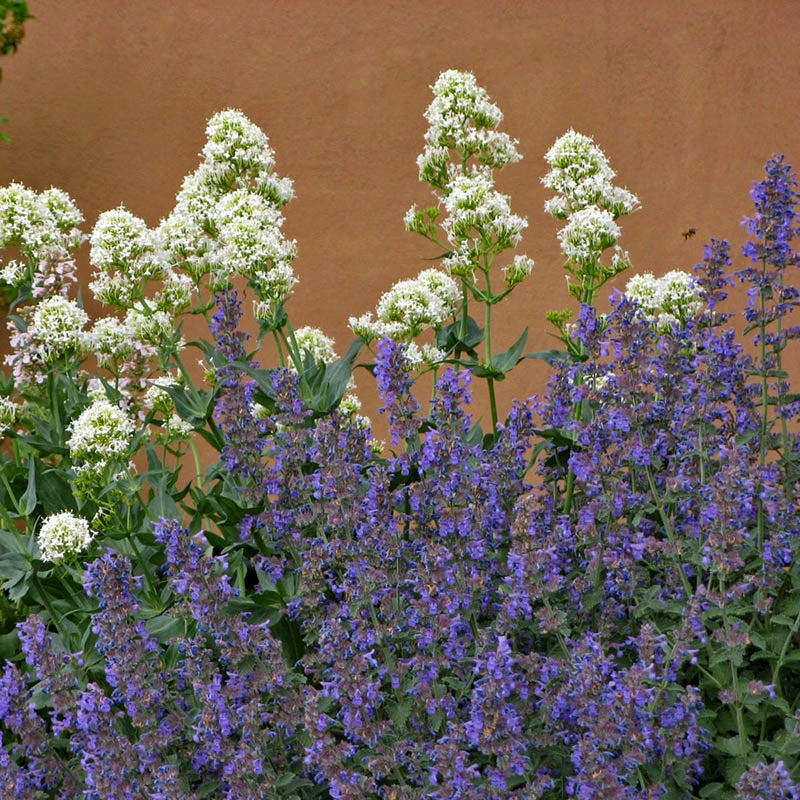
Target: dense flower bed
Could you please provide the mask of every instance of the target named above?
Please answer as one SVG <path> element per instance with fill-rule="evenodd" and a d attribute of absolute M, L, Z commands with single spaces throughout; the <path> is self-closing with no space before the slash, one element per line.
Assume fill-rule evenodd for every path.
<path fill-rule="evenodd" d="M 102 214 L 91 235 L 92 293 L 109 313 L 91 321 L 76 292 L 75 250 L 84 242 L 81 214 L 64 191 L 0 188 L 0 238 L 6 254 L 0 273 L 9 308 L 11 374 L 0 384 L 1 476 L 0 786 L 1 797 L 171 800 L 284 798 L 345 800 L 594 798 L 799 798 L 800 604 L 797 396 L 786 373 L 786 349 L 799 331 L 784 319 L 796 308 L 796 180 L 779 155 L 756 186 L 744 267 L 734 271 L 728 242 L 713 239 L 695 271 L 634 275 L 604 315 L 593 304 L 603 286 L 632 263 L 619 245 L 620 219 L 639 207 L 591 138 L 569 130 L 547 154 L 548 213 L 558 219 L 569 289 L 579 309 L 548 314 L 563 349 L 526 354 L 526 332 L 503 351 L 492 338 L 493 309 L 533 271 L 533 260 L 515 252 L 527 223 L 495 187 L 494 172 L 519 160 L 517 142 L 499 130 L 503 116 L 471 74 L 448 70 L 435 83 L 419 177 L 433 188 L 436 205 L 406 213 L 406 227 L 439 246 L 443 263 L 389 289 L 373 312 L 350 318 L 356 341 L 342 358 L 318 328 L 293 329 L 288 312 L 296 245 L 282 234 L 283 209 L 293 196 L 292 182 L 278 176 L 266 136 L 238 110 L 213 116 L 199 168 L 183 182 L 174 211 L 154 230 L 122 207 Z M 545 394 L 499 410 L 493 385 L 528 357 L 548 360 L 552 372 Z M 240 327 L 243 296 L 251 295 L 260 335 L 274 338 L 279 364 L 259 366 Z M 360 409 L 355 378 L 377 381 L 390 434 L 378 442 Z M 757 348 L 745 347 L 723 302 L 736 279 L 750 286 L 743 330 Z M 492 419 L 484 432 L 466 411 L 474 389 L 486 390 Z M 186 343 L 181 328 L 195 314 L 208 320 L 210 340 Z M 220 455 L 204 470 L 196 448 L 201 438 Z M 433 396 L 418 397 L 417 378 L 432 372 Z M 185 367 L 200 355 L 202 379 Z"/>

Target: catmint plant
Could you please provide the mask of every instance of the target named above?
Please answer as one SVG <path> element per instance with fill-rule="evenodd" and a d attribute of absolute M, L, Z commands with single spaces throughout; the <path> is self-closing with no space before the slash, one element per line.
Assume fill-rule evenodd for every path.
<path fill-rule="evenodd" d="M 742 221 L 752 238 L 743 248 L 743 253 L 753 264 L 737 272 L 739 282 L 749 284 L 747 307 L 745 311 L 746 332 L 755 331 L 754 343 L 759 351 L 755 374 L 760 384 L 762 429 L 761 434 L 761 461 L 765 463 L 768 451 L 777 451 L 787 468 L 786 491 L 792 493 L 797 476 L 797 453 L 793 448 L 788 421 L 799 413 L 798 398 L 790 393 L 784 351 L 790 341 L 798 336 L 798 327 L 787 325 L 785 319 L 798 306 L 798 291 L 792 282 L 792 268 L 800 267 L 800 255 L 791 247 L 798 230 L 796 206 L 798 201 L 797 181 L 792 169 L 781 156 L 773 156 L 765 166 L 766 177 L 754 185 L 751 194 L 755 207 L 755 215 Z M 775 434 L 776 425 L 780 432 Z"/>

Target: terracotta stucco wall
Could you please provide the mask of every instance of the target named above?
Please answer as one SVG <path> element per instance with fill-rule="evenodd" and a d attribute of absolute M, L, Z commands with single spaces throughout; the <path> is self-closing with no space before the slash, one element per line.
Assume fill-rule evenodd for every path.
<path fill-rule="evenodd" d="M 306 0 L 114 0 L 30 0 L 33 19 L 17 55 L 4 59 L 0 105 L 12 142 L 0 145 L 0 184 L 16 180 L 40 190 L 54 184 L 68 191 L 83 209 L 89 231 L 99 213 L 121 203 L 153 225 L 169 212 L 183 176 L 195 168 L 207 118 L 218 109 L 237 106 L 266 131 L 276 152 L 278 173 L 294 178 L 298 198 L 286 208 L 288 234 L 298 240 L 300 283 L 289 306 L 294 323 L 320 325 L 344 347 L 350 340 L 346 317 L 369 310 L 392 282 L 416 274 L 434 254 L 424 241 L 404 231 L 401 218 L 411 203 L 426 203 L 431 195 L 417 180 L 415 159 L 421 148 L 431 83 L 447 67 L 473 71 L 505 114 L 504 129 L 519 140 L 525 159 L 502 174 L 499 186 L 511 195 L 514 211 L 530 219 L 522 249 L 537 260 L 534 274 L 505 305 L 495 347 L 508 345 L 525 324 L 531 327 L 531 349 L 552 346 L 543 317 L 547 310 L 569 306 L 553 220 L 543 214 L 542 154 L 569 126 L 594 136 L 610 157 L 621 182 L 639 195 L 644 208 L 625 222 L 622 242 L 639 270 L 688 269 L 701 258 L 703 241 L 712 236 L 744 240 L 738 223 L 749 210 L 748 192 L 770 154 L 782 151 L 793 165 L 800 163 L 800 2 L 793 0 L 486 1 L 325 2 Z M 504 399 L 541 390 L 545 369 L 529 362 L 502 389 Z M 699 233 L 687 241 L 680 232 L 691 225 Z"/>

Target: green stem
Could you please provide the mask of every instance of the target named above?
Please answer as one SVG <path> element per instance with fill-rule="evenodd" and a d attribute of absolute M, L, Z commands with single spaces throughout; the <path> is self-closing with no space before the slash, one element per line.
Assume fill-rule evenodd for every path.
<path fill-rule="evenodd" d="M 663 502 L 659 494 L 653 476 L 652 471 L 649 466 L 644 468 L 650 490 L 663 527 L 668 540 L 673 547 L 673 550 L 677 551 L 676 542 L 671 523 L 664 508 Z M 683 568 L 679 568 L 678 570 L 686 597 L 690 597 L 694 593 Z"/>
<path fill-rule="evenodd" d="M 136 535 L 133 534 L 129 537 L 129 541 L 134 552 L 138 563 L 142 566 L 145 578 L 151 593 L 154 598 L 158 596 L 158 594 L 152 575 L 146 561 L 143 557 L 136 541 Z"/>
<path fill-rule="evenodd" d="M 279 360 L 280 366 L 284 369 L 286 365 L 285 358 L 282 343 L 277 331 L 273 329 L 272 334 L 275 342 Z"/>
<path fill-rule="evenodd" d="M 462 276 L 461 280 L 462 292 L 461 318 L 460 323 L 459 341 L 464 341 L 466 336 L 468 316 L 468 307 L 469 299 L 468 288 L 466 278 Z"/>
<path fill-rule="evenodd" d="M 60 621 L 62 616 L 57 614 L 50 601 L 49 597 L 42 584 L 37 574 L 34 572 L 32 575 L 32 582 L 41 598 L 44 605 L 50 617 L 50 621 L 56 629 L 64 644 L 68 649 L 70 646 L 70 639 L 62 628 Z"/>
<path fill-rule="evenodd" d="M 783 696 L 780 684 L 780 672 L 784 665 L 786 656 L 790 646 L 800 627 L 800 612 L 798 612 L 793 624 L 787 635 L 780 652 L 773 673 L 772 682 L 779 696 Z"/>
<path fill-rule="evenodd" d="M 738 670 L 734 662 L 731 658 L 729 661 L 732 686 L 734 694 L 734 705 L 738 736 L 740 741 L 741 755 L 743 759 L 747 757 L 749 749 L 749 740 L 747 736 L 740 693 L 740 684 Z M 722 604 L 721 609 L 724 628 L 727 636 L 731 633 L 731 628 L 728 618 L 726 606 Z M 721 575 L 719 581 L 719 592 L 721 597 L 725 597 L 725 586 Z"/>
<path fill-rule="evenodd" d="M 492 365 L 491 315 L 492 304 L 491 299 L 492 298 L 489 276 L 489 271 L 487 267 L 484 271 L 486 286 L 486 294 L 489 299 L 485 304 L 484 320 L 485 326 L 485 361 L 487 368 L 491 369 Z M 497 407 L 494 384 L 494 378 L 491 376 L 487 376 L 487 387 L 489 395 L 491 417 L 492 423 L 492 433 L 493 437 L 497 437 L 497 428 L 498 418 Z"/>

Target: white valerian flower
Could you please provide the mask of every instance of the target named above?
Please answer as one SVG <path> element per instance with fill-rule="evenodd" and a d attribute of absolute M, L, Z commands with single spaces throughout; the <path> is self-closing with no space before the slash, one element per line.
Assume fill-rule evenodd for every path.
<path fill-rule="evenodd" d="M 594 267 L 604 250 L 615 245 L 621 234 L 621 230 L 615 221 L 612 213 L 597 206 L 589 206 L 574 213 L 568 218 L 568 222 L 558 233 L 561 248 L 567 259 L 583 267 Z"/>
<path fill-rule="evenodd" d="M 235 182 L 239 187 L 249 184 L 275 207 L 281 208 L 295 197 L 291 180 L 277 177 L 273 171 L 275 163 L 274 154 L 269 145 L 268 137 L 239 110 L 229 109 L 217 113 L 210 119 L 206 129 L 207 141 L 201 154 L 204 159 L 202 179 L 207 183 L 219 186 L 231 185 Z"/>
<path fill-rule="evenodd" d="M 627 282 L 625 294 L 639 306 L 646 317 L 657 322 L 659 328 L 666 330 L 675 325 L 684 325 L 689 319 L 702 311 L 704 305 L 699 284 L 693 276 L 680 270 L 674 270 L 657 279 L 651 272 L 635 275 Z"/>
<path fill-rule="evenodd" d="M 33 310 L 32 323 L 29 332 L 37 344 L 42 357 L 45 362 L 57 359 L 71 350 L 80 351 L 85 347 L 86 335 L 83 329 L 89 320 L 89 316 L 76 302 L 61 295 L 53 295 L 38 302 Z"/>
<path fill-rule="evenodd" d="M 150 310 L 141 305 L 136 305 L 127 311 L 124 323 L 130 332 L 133 340 L 156 347 L 160 347 L 173 342 L 179 349 L 183 347 L 184 343 L 182 339 L 175 342 L 175 326 L 173 316 L 164 310 Z"/>
<path fill-rule="evenodd" d="M 488 170 L 479 170 L 469 174 L 456 176 L 448 185 L 443 201 L 448 216 L 442 225 L 451 243 L 457 247 L 465 240 L 482 238 L 494 241 L 494 247 L 501 249 L 517 245 L 521 238 L 521 232 L 528 224 L 524 218 L 511 213 L 509 197 L 498 192 L 494 188 L 492 177 Z"/>
<path fill-rule="evenodd" d="M 442 363 L 448 355 L 444 351 L 434 346 L 427 344 L 420 346 L 415 342 L 406 343 L 404 354 L 412 369 L 419 369 L 436 366 Z"/>
<path fill-rule="evenodd" d="M 535 264 L 534 260 L 524 255 L 517 255 L 511 264 L 503 268 L 504 279 L 508 288 L 510 289 L 521 283 L 524 279 L 530 275 Z"/>
<path fill-rule="evenodd" d="M 180 381 L 173 375 L 168 374 L 156 378 L 152 380 L 142 399 L 143 404 L 146 409 L 157 411 L 165 415 L 173 412 L 175 408 L 172 398 L 167 389 L 168 388 L 180 386 Z"/>
<path fill-rule="evenodd" d="M 457 150 L 464 159 L 475 155 L 481 163 L 491 167 L 501 167 L 520 160 L 521 156 L 516 148 L 517 141 L 496 130 L 504 118 L 499 108 L 491 102 L 485 89 L 480 86 L 472 73 L 455 70 L 444 71 L 432 87 L 434 98 L 425 113 L 429 128 L 425 136 L 427 147 L 418 160 L 421 179 L 428 180 L 423 174 L 432 166 L 435 172 L 437 160 L 441 161 L 442 152 L 450 148 Z"/>
<path fill-rule="evenodd" d="M 84 235 L 77 229 L 84 221 L 83 215 L 67 192 L 55 187 L 51 187 L 39 194 L 39 199 L 46 207 L 54 224 L 66 237 L 62 243 L 68 250 L 80 245 L 84 239 Z"/>
<path fill-rule="evenodd" d="M 441 328 L 448 319 L 453 317 L 460 300 L 460 292 L 457 284 L 452 278 L 439 270 L 429 269 L 421 272 L 416 278 L 400 281 L 381 297 L 376 308 L 377 319 L 373 321 L 371 313 L 358 317 L 351 317 L 348 323 L 354 332 L 368 342 L 379 338 L 388 337 L 398 341 L 413 338 L 428 328 Z"/>
<path fill-rule="evenodd" d="M 72 460 L 88 462 L 98 466 L 104 466 L 110 461 L 116 461 L 125 458 L 135 431 L 134 425 L 125 412 L 106 398 L 98 397 L 69 425 L 70 436 L 67 443 Z"/>
<path fill-rule="evenodd" d="M 3 265 L 0 269 L 0 281 L 15 287 L 20 286 L 28 276 L 28 271 L 27 267 L 23 262 L 16 260 L 11 260 Z"/>
<path fill-rule="evenodd" d="M 37 541 L 43 559 L 50 562 L 57 563 L 79 554 L 85 550 L 91 542 L 95 534 L 91 529 L 87 520 L 68 511 L 49 515 L 43 522 L 38 532 Z"/>
<path fill-rule="evenodd" d="M 257 271 L 250 276 L 250 282 L 259 298 L 258 302 L 254 305 L 256 319 L 271 320 L 281 303 L 285 302 L 291 293 L 298 280 L 293 268 L 288 264 L 282 264 L 265 271 Z"/>
<path fill-rule="evenodd" d="M 297 329 L 294 333 L 295 340 L 301 355 L 307 350 L 311 353 L 315 361 L 330 364 L 337 360 L 338 356 L 335 349 L 335 343 L 333 339 L 325 334 L 322 330 L 309 326 L 305 326 Z M 292 365 L 289 369 L 293 369 Z"/>
<path fill-rule="evenodd" d="M 0 396 L 0 434 L 13 427 L 15 423 L 20 406 L 9 398 L 4 396 Z"/>
<path fill-rule="evenodd" d="M 355 334 L 366 342 L 371 342 L 383 336 L 381 323 L 373 318 L 373 312 L 368 312 L 358 317 L 350 317 L 348 320 L 348 325 Z"/>
<path fill-rule="evenodd" d="M 0 247 L 12 245 L 28 251 L 36 262 L 45 257 L 51 249 L 72 250 L 79 246 L 85 237 L 78 227 L 83 221 L 83 216 L 67 193 L 53 187 L 39 194 L 19 183 L 13 183 L 6 187 L 0 187 Z"/>
<path fill-rule="evenodd" d="M 167 440 L 172 442 L 177 441 L 183 441 L 192 438 L 194 431 L 194 426 L 189 422 L 183 419 L 176 413 L 172 413 L 166 420 L 164 426 L 164 434 Z"/>
<path fill-rule="evenodd" d="M 274 156 L 265 134 L 240 111 L 231 109 L 214 114 L 207 126 L 207 141 L 201 153 L 203 161 L 195 171 L 184 180 L 174 210 L 157 228 L 156 236 L 170 264 L 184 270 L 196 288 L 207 278 L 211 292 L 228 288 L 232 276 L 240 275 L 249 279 L 258 297 L 257 313 L 262 320 L 271 320 L 278 305 L 287 298 L 296 282 L 291 263 L 296 256 L 296 243 L 282 235 L 283 216 L 280 211 L 294 196 L 292 181 L 274 175 Z M 156 297 L 157 308 L 164 308 L 187 299 L 186 286 L 171 286 L 168 271 L 162 293 Z"/>
<path fill-rule="evenodd" d="M 146 280 L 162 277 L 165 269 L 165 257 L 160 247 L 157 234 L 148 228 L 143 220 L 121 206 L 116 209 L 101 213 L 91 235 L 90 261 L 95 268 L 94 279 L 89 285 L 97 299 L 105 304 L 125 307 L 140 297 Z"/>
<path fill-rule="evenodd" d="M 556 218 L 565 219 L 571 214 L 591 206 L 597 206 L 610 212 L 614 219 L 632 213 L 639 205 L 638 198 L 627 190 L 613 185 L 615 174 L 606 156 L 591 138 L 570 129 L 557 140 L 544 157 L 552 169 L 541 181 L 546 187 L 556 192 L 556 196 L 545 203 L 545 210 Z"/>
<path fill-rule="evenodd" d="M 285 239 L 280 229 L 283 221 L 281 213 L 266 199 L 256 192 L 248 190 L 238 190 L 222 197 L 212 210 L 210 218 L 217 232 L 218 247 L 210 258 L 214 269 L 219 274 L 239 273 L 246 276 L 257 270 L 267 270 L 271 267 L 289 263 L 296 257 L 296 243 Z"/>
<path fill-rule="evenodd" d="M 460 299 L 460 291 L 454 280 L 439 270 L 430 269 L 423 271 L 414 279 L 400 281 L 380 298 L 376 311 L 378 318 L 384 323 L 399 323 L 407 336 L 414 336 L 428 327 L 439 328 L 454 314 Z"/>
<path fill-rule="evenodd" d="M 116 209 L 101 213 L 90 237 L 90 260 L 93 266 L 102 271 L 119 270 L 138 280 L 159 275 L 163 264 L 157 254 L 157 238 L 142 219 L 120 206 Z"/>
<path fill-rule="evenodd" d="M 164 311 L 174 314 L 180 313 L 190 305 L 194 289 L 194 284 L 190 276 L 168 268 L 162 278 L 162 287 L 156 294 L 153 301 L 157 310 Z"/>
<path fill-rule="evenodd" d="M 133 333 L 129 326 L 115 317 L 104 317 L 96 320 L 88 336 L 89 347 L 95 354 L 99 367 L 109 367 L 115 362 L 122 362 L 134 351 Z"/>

